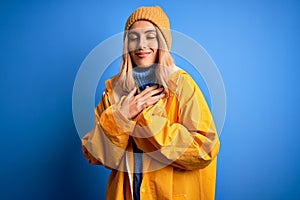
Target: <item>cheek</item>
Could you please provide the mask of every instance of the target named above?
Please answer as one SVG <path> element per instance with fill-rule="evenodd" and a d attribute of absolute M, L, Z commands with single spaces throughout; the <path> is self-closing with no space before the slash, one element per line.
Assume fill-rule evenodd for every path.
<path fill-rule="evenodd" d="M 158 49 L 158 41 L 154 41 L 149 43 L 149 47 L 154 49 Z"/>
<path fill-rule="evenodd" d="M 128 48 L 129 52 L 136 50 L 136 42 L 128 42 Z"/>
<path fill-rule="evenodd" d="M 158 53 L 157 48 L 153 53 L 153 59 L 155 59 L 155 61 L 158 57 Z"/>

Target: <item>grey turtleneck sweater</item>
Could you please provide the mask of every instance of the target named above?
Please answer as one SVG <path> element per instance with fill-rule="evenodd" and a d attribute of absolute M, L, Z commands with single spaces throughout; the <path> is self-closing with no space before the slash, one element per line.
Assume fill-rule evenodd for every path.
<path fill-rule="evenodd" d="M 143 91 L 146 87 L 147 86 L 153 86 L 156 82 L 156 77 L 155 72 L 157 65 L 153 65 L 151 66 L 146 68 L 140 67 L 134 67 L 133 70 L 133 75 L 135 80 L 139 87 L 140 91 Z"/>

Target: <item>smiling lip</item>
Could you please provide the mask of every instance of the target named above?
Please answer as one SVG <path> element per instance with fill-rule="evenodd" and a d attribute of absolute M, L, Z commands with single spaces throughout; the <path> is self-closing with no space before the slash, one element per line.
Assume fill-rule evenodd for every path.
<path fill-rule="evenodd" d="M 135 53 L 138 57 L 143 58 L 148 56 L 148 54 L 149 56 L 151 52 L 139 52 Z"/>

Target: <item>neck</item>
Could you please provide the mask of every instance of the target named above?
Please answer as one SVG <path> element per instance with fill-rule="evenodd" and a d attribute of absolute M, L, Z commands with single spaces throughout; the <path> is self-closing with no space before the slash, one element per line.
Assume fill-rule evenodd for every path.
<path fill-rule="evenodd" d="M 150 70 L 150 68 L 154 68 L 158 65 L 156 64 L 156 63 L 149 66 L 135 66 L 133 69 L 133 70 L 138 72 Z"/>
<path fill-rule="evenodd" d="M 156 83 L 156 79 L 155 70 L 157 65 L 155 64 L 148 67 L 139 67 L 137 66 L 133 68 L 133 75 L 136 82 L 139 87 L 140 91 L 142 91 L 147 86 L 151 86 L 155 84 Z"/>

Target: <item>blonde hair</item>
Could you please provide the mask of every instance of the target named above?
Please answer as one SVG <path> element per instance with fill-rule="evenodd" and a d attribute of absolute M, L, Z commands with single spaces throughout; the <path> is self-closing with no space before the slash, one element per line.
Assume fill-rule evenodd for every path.
<path fill-rule="evenodd" d="M 159 44 L 158 53 L 158 60 L 156 70 L 156 76 L 158 84 L 162 85 L 164 88 L 166 93 L 168 94 L 168 88 L 167 83 L 171 72 L 172 72 L 175 65 L 173 59 L 170 54 L 168 50 L 168 47 L 164 37 L 161 31 L 158 27 L 155 26 L 156 32 L 157 32 L 158 46 Z M 130 56 L 128 48 L 128 30 L 124 35 L 124 40 L 122 60 L 120 67 L 120 72 L 116 78 L 115 82 L 115 86 L 119 87 L 119 91 L 121 90 L 123 94 L 127 94 L 131 91 L 133 90 L 136 85 L 136 83 L 133 76 L 132 71 L 134 64 Z"/>

